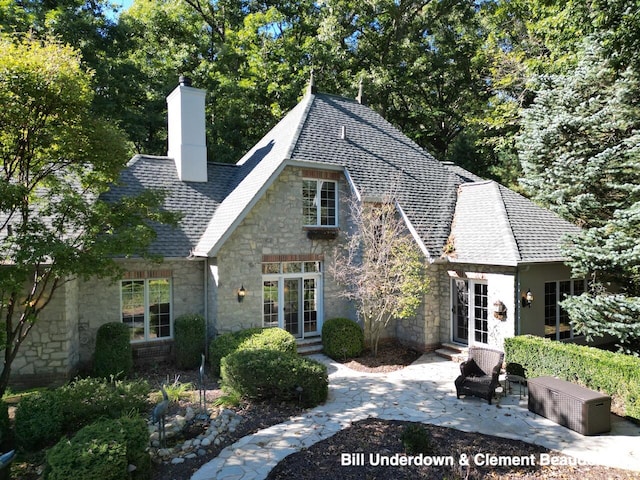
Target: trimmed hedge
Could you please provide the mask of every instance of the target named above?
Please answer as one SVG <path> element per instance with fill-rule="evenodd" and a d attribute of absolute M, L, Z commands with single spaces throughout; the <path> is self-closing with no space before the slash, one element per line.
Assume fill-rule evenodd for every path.
<path fill-rule="evenodd" d="M 640 421 L 640 358 L 580 345 L 552 341 L 544 338 L 526 335 L 505 339 L 505 362 L 522 364 L 527 370 L 527 376 L 531 378 L 546 375 L 555 376 L 574 383 L 580 384 L 593 390 L 601 391 L 613 397 L 617 403 L 621 404 L 627 417 Z"/>
<path fill-rule="evenodd" d="M 63 439 L 47 452 L 47 469 L 45 475 L 46 480 L 65 480 L 69 479 L 86 480 L 100 479 L 105 480 L 129 480 L 130 478 L 145 479 L 150 477 L 151 465 L 149 455 L 145 451 L 148 441 L 148 429 L 145 421 L 140 418 L 124 418 L 117 419 L 103 419 L 83 428 L 70 440 Z M 128 470 L 129 464 L 136 467 L 131 476 Z"/>
<path fill-rule="evenodd" d="M 174 326 L 174 342 L 177 367 L 183 369 L 192 369 L 198 367 L 201 361 L 201 355 L 205 349 L 206 333 L 206 329 L 205 320 L 203 316 L 195 314 L 183 315 L 175 319 Z"/>
<path fill-rule="evenodd" d="M 17 406 L 15 417 L 15 435 L 17 447 L 22 450 L 33 451 L 49 445 L 66 433 L 72 433 L 102 417 L 117 418 L 125 414 L 145 412 L 149 407 L 148 398 L 150 387 L 146 381 L 119 381 L 111 382 L 104 379 L 87 378 L 78 380 L 54 390 L 40 392 L 24 397 Z"/>
<path fill-rule="evenodd" d="M 328 380 L 327 367 L 319 362 L 301 357 L 296 354 L 262 349 L 264 350 L 239 350 L 223 358 L 221 364 L 222 382 L 223 388 L 228 391 L 235 392 L 244 397 L 255 400 L 272 399 L 283 401 L 296 401 L 306 407 L 313 407 L 325 401 L 328 394 Z"/>
<path fill-rule="evenodd" d="M 350 319 L 344 318 L 333 318 L 324 322 L 322 329 L 322 340 L 324 353 L 335 360 L 342 360 L 359 356 L 364 348 L 364 333 L 361 327 L 357 323 Z"/>
<path fill-rule="evenodd" d="M 209 359 L 212 371 L 216 375 L 220 376 L 221 370 L 220 365 L 222 358 L 238 350 L 255 349 L 268 349 L 282 352 L 297 353 L 297 348 L 295 337 L 281 328 L 251 328 L 235 332 L 227 333 L 214 338 L 210 344 L 209 351 Z"/>
<path fill-rule="evenodd" d="M 126 324 L 119 322 L 110 322 L 100 326 L 97 332 L 94 360 L 94 376 L 107 378 L 111 376 L 128 376 L 131 372 L 133 368 L 133 358 L 132 349 L 130 341 L 130 329 Z"/>

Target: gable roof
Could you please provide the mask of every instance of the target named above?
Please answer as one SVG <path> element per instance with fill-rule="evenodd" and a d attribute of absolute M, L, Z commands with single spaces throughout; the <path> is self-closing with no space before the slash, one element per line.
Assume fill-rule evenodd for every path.
<path fill-rule="evenodd" d="M 559 245 L 564 234 L 577 232 L 577 228 L 496 182 L 487 181 L 451 163 L 441 163 L 371 109 L 353 100 L 331 95 L 309 93 L 235 165 L 208 162 L 208 182 L 180 182 L 172 158 L 164 157 L 136 156 L 122 175 L 121 181 L 108 195 L 134 194 L 142 189 L 159 188 L 167 192 L 165 208 L 184 213 L 178 229 L 157 225 L 158 237 L 151 251 L 166 257 L 215 256 L 220 248 L 287 165 L 310 166 L 343 171 L 360 198 L 381 198 L 390 194 L 397 199 L 398 209 L 427 258 L 433 260 L 442 256 L 443 248 L 451 240 L 456 253 L 447 257 L 448 261 L 505 265 L 563 260 Z"/>
<path fill-rule="evenodd" d="M 326 168 L 337 168 L 346 172 L 358 192 L 367 196 L 381 197 L 392 192 L 428 256 L 437 258 L 449 234 L 456 198 L 456 186 L 463 181 L 371 109 L 353 100 L 326 94 L 309 94 L 237 164 L 251 169 L 214 214 L 193 254 L 214 256 L 228 235 L 271 183 L 285 165 L 304 163 Z M 344 127 L 345 139 L 341 138 Z"/>

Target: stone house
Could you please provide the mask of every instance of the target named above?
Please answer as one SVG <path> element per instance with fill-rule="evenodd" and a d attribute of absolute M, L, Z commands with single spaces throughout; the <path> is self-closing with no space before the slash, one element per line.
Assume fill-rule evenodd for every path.
<path fill-rule="evenodd" d="M 431 287 L 417 316 L 392 325 L 386 334 L 426 352 L 450 341 L 465 345 L 481 344 L 501 348 L 505 337 L 528 333 L 561 340 L 573 340 L 573 332 L 558 302 L 565 296 L 582 293 L 585 281 L 572 278 L 559 248 L 564 234 L 577 232 L 577 228 L 498 183 L 480 178 L 452 164 L 441 163 L 360 101 L 319 93 L 311 86 L 302 100 L 235 165 L 218 163 L 207 157 L 205 134 L 205 93 L 184 80 L 168 97 L 169 135 L 168 156 L 135 155 L 122 173 L 121 180 L 105 197 L 116 198 L 152 188 L 166 191 L 166 208 L 184 214 L 177 228 L 159 225 L 152 252 L 164 258 L 161 263 L 121 259 L 126 273 L 119 282 L 77 280 L 67 283 L 33 331 L 14 364 L 14 380 L 43 383 L 66 379 L 80 367 L 91 363 L 97 328 L 105 322 L 122 321 L 131 327 L 131 341 L 139 357 L 164 355 L 171 351 L 174 319 L 188 313 L 204 314 L 210 335 L 256 326 L 281 326 L 301 340 L 320 336 L 323 320 L 338 316 L 356 317 L 353 306 L 337 293 L 341 288 L 327 271 L 350 225 L 347 203 L 352 197 L 364 202 L 384 196 L 393 190 L 400 214 L 427 263 Z"/>

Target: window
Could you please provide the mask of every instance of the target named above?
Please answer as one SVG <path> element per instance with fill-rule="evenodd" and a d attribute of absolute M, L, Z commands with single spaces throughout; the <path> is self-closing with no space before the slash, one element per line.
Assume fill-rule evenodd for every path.
<path fill-rule="evenodd" d="M 158 279 L 145 279 L 125 280 L 121 281 L 121 321 L 130 327 L 130 337 L 132 342 L 147 341 L 172 337 L 171 284 L 170 280 L 165 278 Z"/>
<path fill-rule="evenodd" d="M 303 216 L 305 226 L 320 226 L 335 227 L 338 225 L 337 212 L 337 184 L 335 181 L 312 179 L 305 179 L 303 182 Z"/>
<path fill-rule="evenodd" d="M 573 295 L 581 295 L 585 290 L 585 280 L 568 280 L 566 281 L 545 282 L 544 305 L 545 327 L 545 337 L 556 340 L 573 338 L 573 333 L 568 313 L 558 304 L 567 297 Z"/>
<path fill-rule="evenodd" d="M 474 283 L 473 306 L 474 333 L 476 342 L 484 343 L 488 343 L 488 285 L 483 283 Z"/>

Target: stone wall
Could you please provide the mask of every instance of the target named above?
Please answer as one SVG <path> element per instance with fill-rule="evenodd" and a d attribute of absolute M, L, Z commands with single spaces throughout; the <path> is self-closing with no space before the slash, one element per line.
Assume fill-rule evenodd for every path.
<path fill-rule="evenodd" d="M 297 167 L 287 167 L 236 229 L 220 250 L 216 259 L 218 279 L 217 292 L 217 310 L 214 321 L 216 332 L 221 333 L 252 327 L 262 326 L 263 314 L 262 256 L 316 256 L 323 259 L 323 267 L 332 264 L 334 248 L 344 240 L 344 231 L 348 218 L 345 199 L 351 194 L 346 181 L 340 173 L 339 188 L 340 209 L 339 214 L 340 232 L 336 240 L 310 240 L 303 225 L 302 208 L 302 192 L 303 170 Z M 323 268 L 324 319 L 343 315 L 355 319 L 353 309 L 339 294 L 341 287 L 334 282 L 330 274 Z M 247 292 L 242 304 L 237 301 L 237 291 L 243 286 Z"/>
<path fill-rule="evenodd" d="M 114 282 L 108 279 L 94 279 L 80 283 L 78 301 L 79 359 L 80 364 L 86 369 L 90 366 L 95 348 L 95 339 L 98 328 L 104 323 L 121 321 L 120 288 L 119 281 Z M 195 313 L 204 315 L 204 261 L 180 260 L 168 260 L 158 263 L 151 263 L 138 260 L 123 261 L 123 267 L 129 272 L 153 272 L 162 271 L 172 278 L 172 297 L 173 319 L 185 314 Z M 155 342 L 148 342 L 151 347 Z"/>
<path fill-rule="evenodd" d="M 35 386 L 53 386 L 61 384 L 73 377 L 77 370 L 79 347 L 77 320 L 78 281 L 70 281 L 61 286 L 55 293 L 53 298 L 43 311 L 22 345 L 12 366 L 12 372 L 10 385 L 14 388 L 27 388 Z"/>

